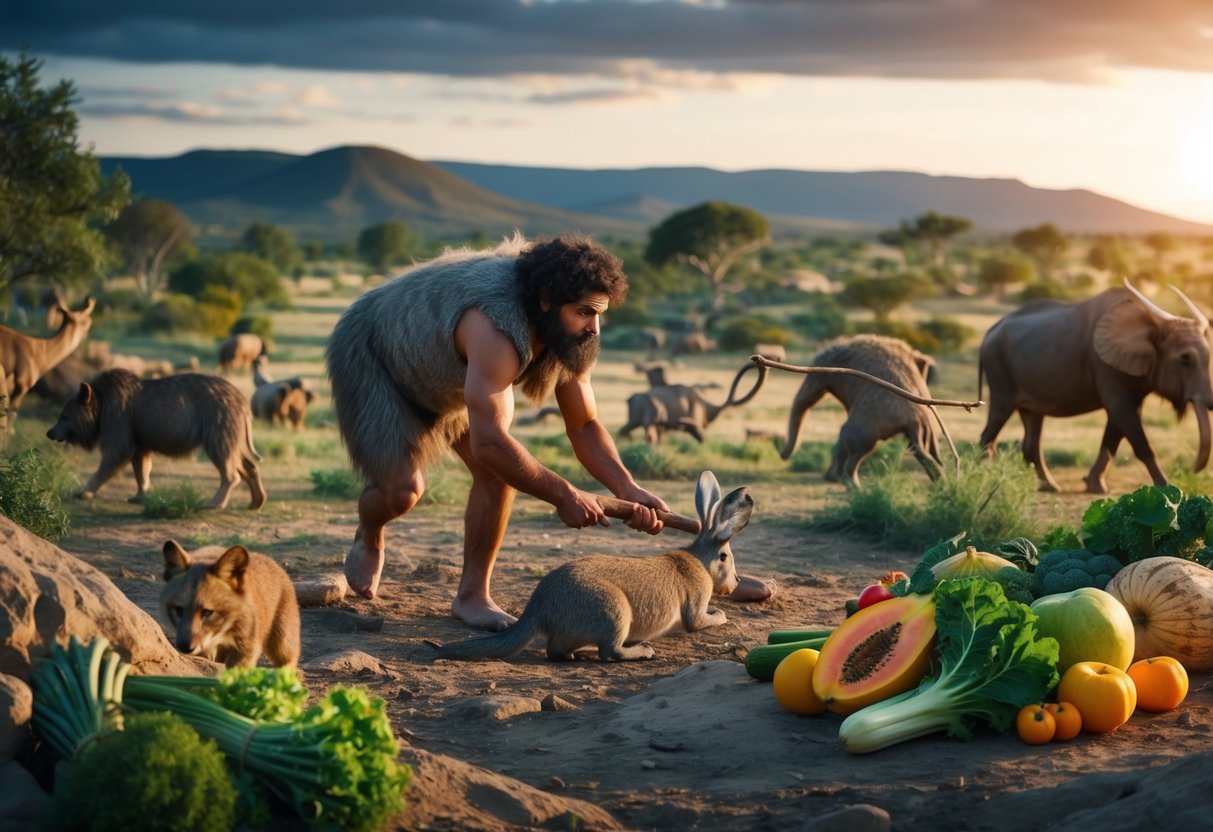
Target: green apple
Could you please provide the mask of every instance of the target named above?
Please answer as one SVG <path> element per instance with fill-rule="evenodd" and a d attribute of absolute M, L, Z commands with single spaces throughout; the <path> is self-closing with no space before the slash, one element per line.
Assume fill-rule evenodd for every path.
<path fill-rule="evenodd" d="M 1102 662 L 1122 670 L 1127 669 L 1133 657 L 1135 645 L 1135 634 L 1133 622 L 1121 602 L 1109 593 L 1093 587 L 1085 587 L 1068 592 L 1044 596 L 1031 603 L 1031 609 L 1038 617 L 1038 634 L 1055 638 L 1059 644 L 1058 673 L 1063 674 L 1072 665 L 1081 661 Z"/>

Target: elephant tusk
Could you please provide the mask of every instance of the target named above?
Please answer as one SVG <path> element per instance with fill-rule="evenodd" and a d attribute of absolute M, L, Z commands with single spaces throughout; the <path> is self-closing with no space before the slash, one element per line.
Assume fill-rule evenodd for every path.
<path fill-rule="evenodd" d="M 1134 295 L 1142 306 L 1147 311 L 1164 321 L 1176 320 L 1178 317 L 1162 309 L 1148 299 L 1138 290 L 1130 284 L 1127 277 L 1124 277 L 1124 286 Z"/>
<path fill-rule="evenodd" d="M 1168 285 L 1185 303 L 1191 312 L 1193 317 L 1198 324 L 1202 333 L 1208 329 L 1209 323 L 1208 319 L 1185 293 L 1173 285 Z"/>

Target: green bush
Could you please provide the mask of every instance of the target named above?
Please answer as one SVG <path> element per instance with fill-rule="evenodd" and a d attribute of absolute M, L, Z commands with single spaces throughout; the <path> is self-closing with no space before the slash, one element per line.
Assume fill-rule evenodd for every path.
<path fill-rule="evenodd" d="M 936 353 L 940 351 L 941 347 L 939 340 L 930 332 L 900 321 L 889 320 L 884 322 L 870 321 L 855 326 L 856 331 L 881 335 L 897 338 L 905 341 L 912 347 L 926 353 Z"/>
<path fill-rule="evenodd" d="M 177 519 L 196 516 L 204 507 L 204 498 L 193 483 L 188 480 L 167 487 L 147 492 L 144 497 L 142 516 L 148 519 Z"/>
<path fill-rule="evenodd" d="M 251 333 L 259 336 L 267 343 L 272 342 L 273 330 L 273 322 L 269 316 L 259 315 L 255 316 L 245 316 L 238 319 L 232 326 L 229 334 L 234 335 L 245 333 Z"/>
<path fill-rule="evenodd" d="M 168 711 L 128 714 L 123 730 L 105 733 L 83 744 L 61 778 L 57 778 L 46 826 L 54 830 L 149 832 L 226 832 L 234 826 L 237 795 L 222 755 L 213 740 L 205 740 L 184 720 Z"/>
<path fill-rule="evenodd" d="M 35 445 L 0 461 L 0 512 L 29 531 L 52 542 L 58 541 L 69 532 L 71 525 L 70 516 L 63 506 L 61 492 L 66 489 L 72 477 L 62 454 Z"/>
<path fill-rule="evenodd" d="M 727 351 L 752 350 L 755 343 L 764 343 L 789 344 L 791 337 L 788 332 L 767 316 L 757 315 L 746 315 L 727 319 L 718 327 L 717 338 L 720 348 Z"/>
<path fill-rule="evenodd" d="M 643 479 L 678 479 L 685 471 L 677 451 L 668 441 L 655 445 L 650 445 L 642 441 L 637 441 L 622 445 L 619 449 L 621 459 L 626 467 L 635 477 Z"/>
<path fill-rule="evenodd" d="M 219 286 L 209 286 L 202 290 L 197 299 L 187 294 L 170 294 L 148 308 L 142 317 L 141 329 L 146 332 L 196 332 L 213 337 L 225 337 L 240 314 L 242 304 L 239 295 L 229 289 Z"/>
<path fill-rule="evenodd" d="M 963 531 L 978 549 L 989 548 L 1014 537 L 1041 538 L 1043 521 L 1032 506 L 1038 485 L 1034 470 L 1006 454 L 987 461 L 979 455 L 962 455 L 962 472 L 958 478 L 951 467 L 951 460 L 945 458 L 946 475 L 934 482 L 927 481 L 921 469 L 903 470 L 899 467 L 886 473 L 865 476 L 862 489 L 849 491 L 812 520 L 814 527 L 858 533 L 904 548 L 924 548 Z"/>
<path fill-rule="evenodd" d="M 314 469 L 309 472 L 309 478 L 313 487 L 313 494 L 318 497 L 356 500 L 360 497 L 364 485 L 351 469 L 345 467 L 332 469 Z"/>
<path fill-rule="evenodd" d="M 791 317 L 790 322 L 795 332 L 808 339 L 816 341 L 828 340 L 842 336 L 847 332 L 847 322 L 845 310 L 829 295 L 819 294 L 814 300 L 808 311 L 796 314 Z"/>
<path fill-rule="evenodd" d="M 919 330 L 933 337 L 939 345 L 939 350 L 945 353 L 956 353 L 961 351 L 969 340 L 975 336 L 975 330 L 950 317 L 937 315 L 917 326 Z"/>

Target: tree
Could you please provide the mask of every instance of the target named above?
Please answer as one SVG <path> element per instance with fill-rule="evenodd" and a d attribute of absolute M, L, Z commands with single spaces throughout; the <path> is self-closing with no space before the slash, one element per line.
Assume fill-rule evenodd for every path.
<path fill-rule="evenodd" d="M 139 199 L 127 205 L 106 229 L 106 235 L 116 244 L 125 267 L 135 279 L 138 289 L 148 301 L 153 301 L 165 281 L 164 269 L 166 261 L 171 255 L 192 248 L 190 223 L 183 213 L 170 202 L 152 199 Z"/>
<path fill-rule="evenodd" d="M 995 292 L 997 297 L 1002 299 L 1008 286 L 1013 284 L 1026 283 L 1034 276 L 1034 267 L 1031 261 L 1019 253 L 1010 252 L 989 257 L 982 262 L 977 279 L 978 284 L 982 289 Z"/>
<path fill-rule="evenodd" d="M 1087 262 L 1093 268 L 1115 275 L 1127 275 L 1131 270 L 1131 263 L 1123 245 L 1119 239 L 1112 237 L 1100 237 L 1094 241 L 1088 251 Z"/>
<path fill-rule="evenodd" d="M 928 212 L 917 217 L 910 222 L 902 221 L 897 229 L 882 232 L 877 236 L 880 242 L 901 249 L 908 265 L 921 261 L 937 267 L 944 265 L 945 246 L 953 238 L 971 229 L 973 224 L 969 219 Z"/>
<path fill-rule="evenodd" d="M 231 252 L 222 254 L 206 256 L 190 262 L 172 273 L 169 280 L 169 287 L 173 292 L 200 299 L 209 288 L 220 287 L 233 293 L 245 304 L 260 301 L 272 306 L 283 307 L 289 305 L 289 300 L 284 290 L 280 273 L 268 262 L 244 252 Z"/>
<path fill-rule="evenodd" d="M 650 263 L 658 267 L 672 261 L 688 264 L 705 276 L 710 284 L 712 309 L 721 309 L 724 283 L 730 270 L 739 259 L 761 248 L 770 240 L 769 223 L 764 217 L 751 209 L 722 202 L 710 201 L 672 215 L 652 230 L 644 257 Z"/>
<path fill-rule="evenodd" d="M 64 80 L 49 88 L 40 88 L 38 78 L 42 63 L 22 53 L 14 62 L 0 56 L 0 292 L 7 294 L 15 284 L 35 278 L 62 287 L 82 287 L 108 265 L 109 257 L 103 234 L 94 225 L 112 220 L 129 201 L 129 178 L 120 171 L 102 177 L 99 161 L 88 151 L 81 151 L 77 144 L 78 119 L 71 107 L 76 95 L 72 82 Z"/>
<path fill-rule="evenodd" d="M 918 274 L 908 272 L 889 277 L 876 277 L 860 274 L 846 280 L 843 295 L 845 300 L 855 305 L 872 311 L 876 321 L 881 324 L 887 323 L 892 312 L 907 302 L 925 291 L 925 280 Z"/>
<path fill-rule="evenodd" d="M 1013 246 L 1034 260 L 1037 264 L 1043 276 L 1048 277 L 1058 261 L 1065 252 L 1069 241 L 1053 223 L 1046 223 L 1039 226 L 1022 230 L 1013 235 L 1011 242 Z"/>
<path fill-rule="evenodd" d="M 303 263 L 302 253 L 294 241 L 292 234 L 284 228 L 259 221 L 249 225 L 242 234 L 240 250 L 254 255 L 270 263 L 283 274 L 294 275 Z"/>
<path fill-rule="evenodd" d="M 413 241 L 413 235 L 407 226 L 399 221 L 388 221 L 383 223 L 365 228 L 358 237 L 357 250 L 360 257 L 379 273 L 386 273 L 391 267 L 407 262 Z"/>
<path fill-rule="evenodd" d="M 1153 251 L 1156 264 L 1161 265 L 1164 255 L 1176 249 L 1178 246 L 1176 239 L 1169 234 L 1161 232 L 1155 232 L 1147 235 L 1144 240 L 1146 245 Z"/>

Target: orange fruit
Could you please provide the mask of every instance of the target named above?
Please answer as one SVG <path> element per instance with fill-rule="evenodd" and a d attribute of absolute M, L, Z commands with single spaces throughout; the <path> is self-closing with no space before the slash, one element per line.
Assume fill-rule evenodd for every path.
<path fill-rule="evenodd" d="M 1169 656 L 1161 656 L 1139 660 L 1132 664 L 1127 671 L 1137 687 L 1138 701 L 1137 706 L 1143 710 L 1153 712 L 1163 712 L 1173 709 L 1183 702 L 1189 689 L 1189 680 L 1186 670 L 1178 660 Z"/>
<path fill-rule="evenodd" d="M 1065 701 L 1056 703 L 1046 703 L 1044 706 L 1054 718 L 1056 730 L 1052 741 L 1064 742 L 1072 739 L 1080 733 L 1082 726 L 1082 719 L 1081 714 L 1075 705 Z"/>
<path fill-rule="evenodd" d="M 1040 704 L 1029 704 L 1020 709 L 1017 715 L 1016 724 L 1017 733 L 1021 740 L 1029 744 L 1037 745 L 1049 742 L 1055 735 L 1056 725 L 1053 716 Z"/>
<path fill-rule="evenodd" d="M 801 715 L 820 715 L 826 711 L 826 703 L 813 691 L 812 678 L 819 654 L 818 650 L 803 648 L 790 653 L 777 665 L 772 681 L 775 697 L 782 707 L 789 712 Z"/>

